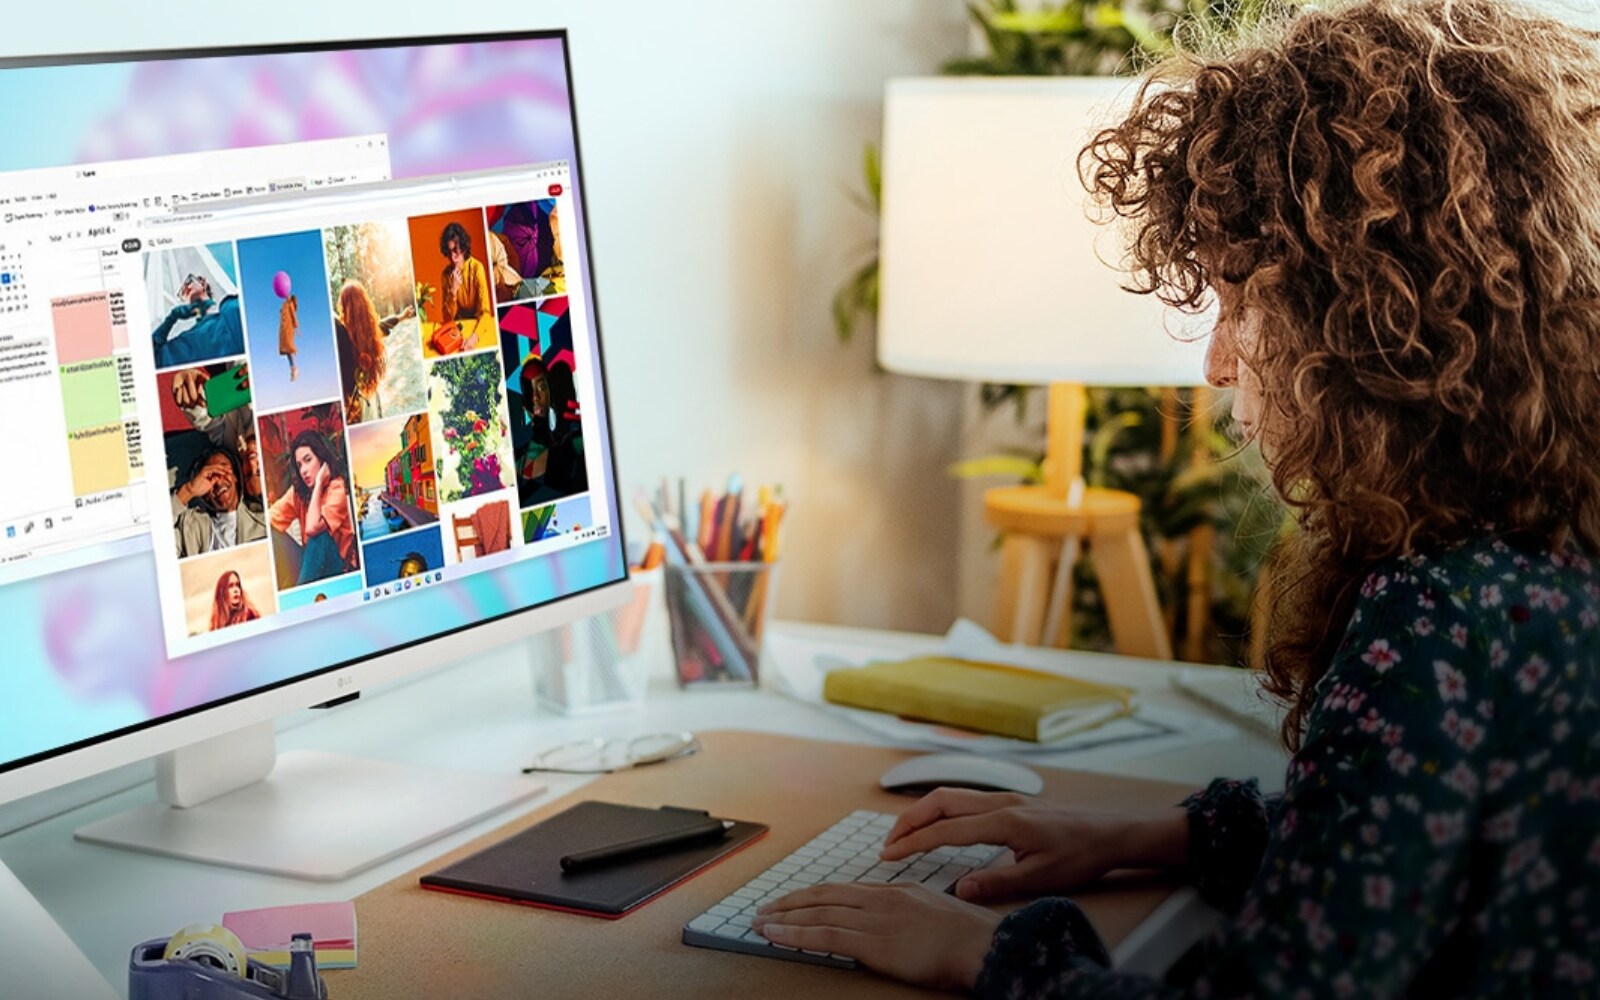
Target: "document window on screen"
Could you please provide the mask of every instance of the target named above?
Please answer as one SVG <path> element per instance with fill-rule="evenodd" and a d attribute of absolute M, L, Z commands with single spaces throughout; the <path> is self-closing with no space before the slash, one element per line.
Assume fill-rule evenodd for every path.
<path fill-rule="evenodd" d="M 121 283 L 122 242 L 144 220 L 188 202 L 383 181 L 391 177 L 387 138 L 372 135 L 0 173 L 0 217 L 6 221 L 0 240 L 0 425 L 28 430 L 0 436 L 0 468 L 17 471 L 0 495 L 0 583 L 49 573 L 143 548 L 148 518 L 125 289 Z"/>
<path fill-rule="evenodd" d="M 124 259 L 146 442 L 148 504 L 172 521 L 170 530 L 151 524 L 168 655 L 182 656 L 579 545 L 610 534 L 611 501 L 597 440 L 597 345 L 572 331 L 590 329 L 581 275 L 562 249 L 561 224 L 573 211 L 569 166 L 564 161 L 459 180 L 424 181 L 275 204 L 256 210 L 203 212 L 145 228 L 141 251 Z"/>

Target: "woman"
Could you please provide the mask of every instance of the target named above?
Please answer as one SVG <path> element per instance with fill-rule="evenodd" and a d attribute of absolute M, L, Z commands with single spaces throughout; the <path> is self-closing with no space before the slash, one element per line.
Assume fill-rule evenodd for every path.
<path fill-rule="evenodd" d="M 519 487 L 524 505 L 575 495 L 587 490 L 587 475 L 582 443 L 581 417 L 574 379 L 571 352 L 563 348 L 551 358 L 548 367 L 542 357 L 531 356 L 518 371 L 519 386 L 528 420 L 528 441 L 518 458 Z"/>
<path fill-rule="evenodd" d="M 295 437 L 290 448 L 291 484 L 269 510 L 269 523 L 276 532 L 283 533 L 295 522 L 300 524 L 301 555 L 297 586 L 349 572 L 358 567 L 346 479 L 340 462 L 321 433 L 307 429 Z"/>
<path fill-rule="evenodd" d="M 290 294 L 285 298 L 280 307 L 278 342 L 279 355 L 286 357 L 289 365 L 291 382 L 297 381 L 298 376 L 296 339 L 299 328 L 297 296 Z"/>
<path fill-rule="evenodd" d="M 478 345 L 477 328 L 479 321 L 489 316 L 493 308 L 486 271 L 482 263 L 472 257 L 472 240 L 466 229 L 458 221 L 445 225 L 440 238 L 440 251 L 447 263 L 441 274 L 441 321 L 443 325 L 456 324 L 462 328 L 463 349 L 472 349 Z"/>
<path fill-rule="evenodd" d="M 212 631 L 260 618 L 260 613 L 245 593 L 239 573 L 231 570 L 223 573 L 216 582 L 210 625 Z"/>
<path fill-rule="evenodd" d="M 347 423 L 352 424 L 382 416 L 382 403 L 379 389 L 387 369 L 385 337 L 401 322 L 416 315 L 415 306 L 409 305 L 400 314 L 380 319 L 372 297 L 358 280 L 345 281 L 339 293 L 335 329 Z"/>
<path fill-rule="evenodd" d="M 1098 135 L 1082 160 L 1095 195 L 1137 227 L 1131 253 L 1142 289 L 1195 311 L 1215 292 L 1222 308 L 1206 361 L 1208 381 L 1233 390 L 1233 416 L 1257 442 L 1301 529 L 1278 558 L 1264 664 L 1272 689 L 1289 702 L 1284 739 L 1294 752 L 1282 797 L 1262 797 L 1252 782 L 1217 781 L 1166 816 L 1111 816 L 1009 796 L 940 791 L 907 810 L 886 839 L 886 858 L 947 844 L 1006 843 L 1017 863 L 962 879 L 958 899 L 865 886 L 827 886 L 776 900 L 758 922 L 775 943 L 847 954 L 900 977 L 989 996 L 1591 996 L 1600 986 L 1600 572 L 1600 197 L 1600 38 L 1531 14 L 1504 0 L 1333 0 L 1280 19 L 1237 51 L 1181 58 L 1144 87 L 1125 122 Z M 1066 892 L 1121 866 L 1184 871 L 1231 919 L 1211 939 L 1187 982 L 1171 985 L 1109 971 L 1103 945 L 1072 902 L 1047 898 L 998 921 L 966 900 Z"/>

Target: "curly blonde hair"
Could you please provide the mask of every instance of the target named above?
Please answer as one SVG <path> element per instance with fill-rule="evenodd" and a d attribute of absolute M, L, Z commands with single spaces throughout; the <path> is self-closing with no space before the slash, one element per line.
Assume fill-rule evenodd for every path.
<path fill-rule="evenodd" d="M 1270 689 L 1290 703 L 1283 742 L 1297 749 L 1319 677 L 1326 671 L 1348 622 L 1360 581 L 1382 559 L 1438 551 L 1485 531 L 1548 549 L 1573 541 L 1600 553 L 1600 37 L 1502 0 L 1333 0 L 1297 10 L 1279 8 L 1252 34 L 1226 48 L 1191 40 L 1144 81 L 1125 121 L 1098 134 L 1079 159 L 1083 178 L 1102 206 L 1132 222 L 1131 265 L 1135 288 L 1189 312 L 1206 307 L 1219 281 L 1264 320 L 1256 346 L 1240 359 L 1260 378 L 1274 486 L 1296 513 L 1300 529 L 1275 555 L 1263 664 Z"/>

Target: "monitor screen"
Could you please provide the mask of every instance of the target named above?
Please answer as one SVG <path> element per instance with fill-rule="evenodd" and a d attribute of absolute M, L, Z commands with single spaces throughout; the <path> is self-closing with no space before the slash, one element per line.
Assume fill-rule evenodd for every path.
<path fill-rule="evenodd" d="M 565 35 L 553 33 L 0 61 L 0 106 L 13 133 L 30 137 L 0 149 L 0 491 L 0 619 L 6 629 L 6 696 L 0 700 L 0 772 L 412 645 L 452 633 L 619 581 L 625 574 Z M 533 165 L 512 187 L 454 199 L 436 193 L 413 208 L 341 212 L 132 248 L 131 234 L 188 203 Z"/>

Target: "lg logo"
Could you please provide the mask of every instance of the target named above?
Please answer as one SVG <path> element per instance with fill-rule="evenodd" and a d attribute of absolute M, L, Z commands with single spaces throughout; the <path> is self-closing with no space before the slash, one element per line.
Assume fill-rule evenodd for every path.
<path fill-rule="evenodd" d="M 347 675 L 339 675 L 336 679 L 336 687 L 341 690 L 348 688 L 353 686 L 354 681 L 352 676 Z"/>

